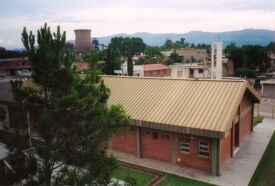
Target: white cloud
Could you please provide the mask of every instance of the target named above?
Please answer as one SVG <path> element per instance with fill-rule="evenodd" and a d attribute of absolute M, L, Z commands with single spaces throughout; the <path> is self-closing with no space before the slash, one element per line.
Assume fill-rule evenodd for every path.
<path fill-rule="evenodd" d="M 12 45 L 22 46 L 20 33 L 25 25 L 30 30 L 35 31 L 46 22 L 55 30 L 56 25 L 60 25 L 62 30 L 67 30 L 67 39 L 74 39 L 74 29 L 81 28 L 92 29 L 92 36 L 102 36 L 117 33 L 151 32 L 156 33 L 163 33 L 167 32 L 180 33 L 196 30 L 209 31 L 223 31 L 236 30 L 246 28 L 261 28 L 275 30 L 275 0 L 240 0 L 221 0 L 217 1 L 209 0 L 172 0 L 141 0 L 137 1 L 121 0 L 112 1 L 108 0 L 94 1 L 96 0 L 83 0 L 79 1 L 71 0 L 61 0 L 57 1 L 49 0 L 45 1 L 39 0 L 35 1 L 29 0 L 11 0 L 6 3 L 4 7 L 0 8 L 1 15 L 0 24 L 1 28 L 0 33 L 1 39 L 10 40 Z M 18 6 L 8 6 L 8 2 L 19 3 Z"/>

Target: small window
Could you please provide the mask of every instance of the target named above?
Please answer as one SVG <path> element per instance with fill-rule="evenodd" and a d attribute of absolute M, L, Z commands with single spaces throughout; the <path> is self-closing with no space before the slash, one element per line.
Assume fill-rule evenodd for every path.
<path fill-rule="evenodd" d="M 135 128 L 134 127 L 130 127 L 128 131 L 130 135 L 131 134 L 135 134 L 136 132 Z"/>
<path fill-rule="evenodd" d="M 154 132 L 153 134 L 152 132 L 153 139 L 158 139 L 158 133 Z"/>
<path fill-rule="evenodd" d="M 199 69 L 198 71 L 199 73 L 203 73 L 203 69 Z"/>
<path fill-rule="evenodd" d="M 148 131 L 144 132 L 144 136 L 150 137 L 151 136 L 151 132 L 146 132 Z"/>
<path fill-rule="evenodd" d="M 183 153 L 189 153 L 190 151 L 190 139 L 188 138 L 182 138 L 180 142 L 180 151 Z"/>
<path fill-rule="evenodd" d="M 177 77 L 182 77 L 183 75 L 183 71 L 177 71 Z"/>
<path fill-rule="evenodd" d="M 209 157 L 209 143 L 204 141 L 200 141 L 199 144 L 199 156 L 208 157 Z"/>
<path fill-rule="evenodd" d="M 162 134 L 161 137 L 162 140 L 169 140 L 170 138 L 170 136 L 165 134 Z"/>

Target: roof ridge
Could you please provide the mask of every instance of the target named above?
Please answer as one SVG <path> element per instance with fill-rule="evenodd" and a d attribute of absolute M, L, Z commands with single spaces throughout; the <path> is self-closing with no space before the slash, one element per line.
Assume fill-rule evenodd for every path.
<path fill-rule="evenodd" d="M 132 76 L 126 76 L 110 75 L 99 75 L 102 77 L 118 78 L 122 78 L 137 79 L 150 79 L 167 80 L 175 80 L 192 81 L 205 81 L 222 82 L 240 82 L 245 83 L 248 81 L 244 80 L 228 79 L 218 79 L 220 80 L 214 79 L 210 79 L 194 78 L 180 78 L 164 77 L 148 77 Z"/>

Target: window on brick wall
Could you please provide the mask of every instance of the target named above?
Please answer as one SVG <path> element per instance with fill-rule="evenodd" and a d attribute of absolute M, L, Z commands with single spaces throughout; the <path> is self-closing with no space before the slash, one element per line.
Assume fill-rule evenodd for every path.
<path fill-rule="evenodd" d="M 166 134 L 161 134 L 161 139 L 164 140 L 169 140 L 170 138 L 170 136 Z"/>
<path fill-rule="evenodd" d="M 158 139 L 158 133 L 157 132 L 153 132 L 152 135 L 153 139 Z"/>
<path fill-rule="evenodd" d="M 200 141 L 199 144 L 199 156 L 205 157 L 209 157 L 209 142 L 204 141 Z"/>
<path fill-rule="evenodd" d="M 189 153 L 190 151 L 190 139 L 188 138 L 181 138 L 180 143 L 180 151 L 183 153 Z"/>
<path fill-rule="evenodd" d="M 149 137 L 151 137 L 151 132 L 146 131 L 142 134 L 144 134 L 144 136 Z"/>
<path fill-rule="evenodd" d="M 135 134 L 136 133 L 136 129 L 134 127 L 130 127 L 129 130 L 129 134 Z"/>

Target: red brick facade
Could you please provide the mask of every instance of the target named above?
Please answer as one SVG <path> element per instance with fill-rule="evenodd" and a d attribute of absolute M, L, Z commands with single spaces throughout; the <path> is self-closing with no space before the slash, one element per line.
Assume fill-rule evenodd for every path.
<path fill-rule="evenodd" d="M 245 94 L 241 102 L 240 107 L 241 118 L 239 122 L 237 123 L 240 123 L 239 130 L 239 134 L 238 139 L 239 137 L 239 143 L 241 143 L 246 136 L 252 131 L 252 112 L 253 104 L 248 94 Z M 234 139 L 232 139 L 233 137 L 232 132 L 232 128 L 227 137 L 223 139 L 221 139 L 221 163 L 222 165 L 225 161 L 225 160 L 229 158 L 233 152 L 232 144 Z M 236 115 L 238 118 L 238 113 Z"/>
<path fill-rule="evenodd" d="M 226 138 L 222 139 L 221 140 L 221 162 L 222 166 L 226 159 L 228 159 L 231 155 L 231 139 L 232 137 L 231 130 L 229 134 Z"/>
<path fill-rule="evenodd" d="M 170 132 L 161 131 L 152 129 L 141 128 L 140 133 L 140 153 L 141 157 L 154 159 L 167 162 L 174 163 L 180 166 L 185 166 L 207 171 L 211 171 L 211 146 L 212 142 L 211 138 L 200 137 L 198 136 L 193 136 L 182 134 L 174 134 Z M 115 150 L 128 153 L 130 154 L 137 155 L 137 137 L 135 131 L 132 130 L 127 132 L 121 132 L 116 135 L 112 139 L 112 149 Z M 241 143 L 245 136 L 251 131 L 252 121 L 252 103 L 251 99 L 248 94 L 245 94 L 241 102 L 240 107 L 241 118 L 239 132 L 235 132 L 235 135 L 240 134 L 237 137 Z M 233 155 L 233 148 L 232 146 L 234 138 L 233 134 L 233 130 L 231 129 L 228 134 L 225 138 L 220 140 L 221 153 L 220 156 L 221 165 L 223 165 L 226 160 Z M 204 157 L 199 155 L 199 142 L 201 141 L 208 142 L 209 146 L 209 157 Z M 189 139 L 190 143 L 190 152 L 181 152 L 181 142 L 183 138 Z M 175 150 L 173 155 L 173 144 L 175 144 Z M 236 116 L 239 117 L 239 112 L 237 112 Z M 175 140 L 173 142 L 173 136 L 175 136 Z"/>
<path fill-rule="evenodd" d="M 203 157 L 199 156 L 199 149 L 198 147 L 199 141 L 205 141 L 209 143 L 209 150 L 210 152 L 211 153 L 211 140 L 208 138 L 197 137 L 186 135 L 178 135 L 177 138 L 177 146 L 176 144 L 177 149 L 176 164 L 178 165 L 191 167 L 203 170 L 211 171 L 211 158 L 210 160 L 211 154 L 210 153 L 208 157 Z M 182 138 L 186 138 L 190 139 L 190 151 L 189 153 L 183 152 L 181 152 L 180 147 L 180 142 Z"/>
<path fill-rule="evenodd" d="M 170 162 L 172 163 L 172 141 L 171 134 L 164 132 L 159 131 L 155 130 L 143 129 L 141 131 L 141 156 L 146 158 L 150 158 L 163 161 Z"/>
<path fill-rule="evenodd" d="M 131 154 L 136 155 L 136 144 L 137 146 L 136 139 L 136 132 L 134 131 L 120 131 L 120 132 L 113 136 L 111 141 L 112 145 L 112 149 L 115 150 Z"/>
<path fill-rule="evenodd" d="M 252 125 L 252 102 L 250 98 L 249 100 L 249 95 L 246 94 L 243 99 L 240 105 L 240 109 L 243 114 L 240 124 L 240 141 L 242 141 L 247 134 L 253 129 L 251 129 Z"/>

